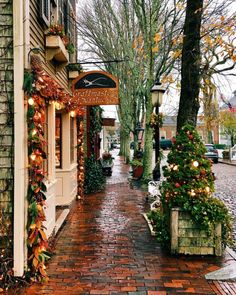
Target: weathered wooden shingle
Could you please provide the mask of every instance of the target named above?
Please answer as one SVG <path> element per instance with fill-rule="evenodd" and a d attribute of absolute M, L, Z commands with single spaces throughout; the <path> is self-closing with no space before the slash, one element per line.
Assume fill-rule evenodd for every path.
<path fill-rule="evenodd" d="M 0 0 L 0 79 L 0 249 L 12 249 L 13 225 L 13 194 L 14 182 L 13 167 L 14 163 L 13 130 L 14 125 L 13 120 L 14 113 L 13 112 L 13 26 L 12 1 L 6 0 Z"/>

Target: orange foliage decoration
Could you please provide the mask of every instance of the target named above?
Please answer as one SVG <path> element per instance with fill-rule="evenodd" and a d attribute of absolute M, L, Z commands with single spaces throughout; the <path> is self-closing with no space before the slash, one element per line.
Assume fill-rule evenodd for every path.
<path fill-rule="evenodd" d="M 28 148 L 29 166 L 28 171 L 29 175 L 28 196 L 28 238 L 28 269 L 31 279 L 37 281 L 47 281 L 48 279 L 45 263 L 50 257 L 50 253 L 48 251 L 48 241 L 46 236 L 44 223 L 46 219 L 45 216 L 46 186 L 44 183 L 45 177 L 45 173 L 43 170 L 43 160 L 46 159 L 46 154 L 44 150 L 46 143 L 44 136 L 43 127 L 45 123 L 45 115 L 46 105 L 54 101 L 59 103 L 68 111 L 76 110 L 77 114 L 82 117 L 85 113 L 85 109 L 78 106 L 73 96 L 67 93 L 49 76 L 41 68 L 40 63 L 36 63 L 38 64 L 32 68 L 32 71 L 27 71 L 25 74 L 24 85 L 25 96 L 28 101 L 27 124 L 28 122 Z M 81 167 L 81 181 L 83 181 L 83 170 Z M 83 158 L 81 158 L 81 164 L 83 164 Z M 82 146 L 79 151 L 82 153 Z"/>
<path fill-rule="evenodd" d="M 77 183 L 78 183 L 78 199 L 79 199 L 83 198 L 84 194 L 84 177 L 85 179 L 84 172 L 84 155 L 83 138 L 84 134 L 83 121 L 80 121 L 78 128 L 78 140 L 77 138 L 78 146 L 77 144 L 78 150 L 78 159 L 79 159 Z"/>
<path fill-rule="evenodd" d="M 68 112 L 74 110 L 80 111 L 80 115 L 84 115 L 85 110 L 84 107 L 79 106 L 75 97 L 64 91 L 64 89 L 58 85 L 58 83 L 52 78 L 48 75 L 47 75 L 45 71 L 41 70 L 39 71 L 35 71 L 35 88 L 38 93 L 44 98 L 46 102 L 51 102 L 53 101 L 58 102 L 63 105 Z"/>
<path fill-rule="evenodd" d="M 44 225 L 45 217 L 44 209 L 46 197 L 45 193 L 46 191 L 46 187 L 43 181 L 45 177 L 42 168 L 43 161 L 46 157 L 46 153 L 44 151 L 45 140 L 44 139 L 43 126 L 45 122 L 45 109 L 46 105 L 44 99 L 36 93 L 31 93 L 31 96 L 28 100 L 28 111 L 27 115 L 28 123 L 28 137 L 29 175 L 28 198 L 29 207 L 28 210 L 28 264 L 31 277 L 35 280 L 42 281 L 48 280 L 46 271 L 45 262 L 50 256 L 47 251 L 48 247 L 48 243 Z"/>

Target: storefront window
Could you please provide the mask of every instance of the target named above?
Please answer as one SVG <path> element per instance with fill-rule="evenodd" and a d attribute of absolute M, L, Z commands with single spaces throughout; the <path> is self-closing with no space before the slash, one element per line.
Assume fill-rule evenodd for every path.
<path fill-rule="evenodd" d="M 55 132 L 56 148 L 56 166 L 57 168 L 61 168 L 62 166 L 62 115 L 59 113 L 57 113 L 56 116 Z"/>
<path fill-rule="evenodd" d="M 46 159 L 43 160 L 43 164 L 42 166 L 44 173 L 45 177 L 48 177 L 48 161 L 49 163 L 48 154 L 48 108 L 46 108 L 45 111 L 45 120 L 43 126 L 44 138 L 46 142 L 46 144 L 45 144 L 43 149 L 46 155 Z"/>
<path fill-rule="evenodd" d="M 74 123 L 75 119 L 72 117 L 70 117 L 70 162 L 73 163 L 75 159 L 75 132 Z"/>

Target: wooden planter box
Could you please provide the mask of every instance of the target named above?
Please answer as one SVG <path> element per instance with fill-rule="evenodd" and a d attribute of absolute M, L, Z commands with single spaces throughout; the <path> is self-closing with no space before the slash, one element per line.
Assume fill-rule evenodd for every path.
<path fill-rule="evenodd" d="M 68 78 L 70 79 L 74 79 L 78 77 L 79 75 L 79 71 L 73 70 L 69 70 L 68 73 Z"/>
<path fill-rule="evenodd" d="M 202 255 L 211 255 L 220 256 L 222 255 L 221 234 L 221 224 L 216 224 L 214 234 L 210 236 L 206 231 L 200 229 L 199 225 L 192 221 L 191 216 L 189 213 L 178 208 L 173 208 L 171 211 L 171 220 L 170 224 L 171 238 L 171 254 L 179 254 Z"/>
<path fill-rule="evenodd" d="M 47 61 L 51 61 L 53 59 L 58 62 L 61 66 L 62 67 L 66 66 L 69 60 L 69 54 L 65 47 L 65 46 L 60 36 L 52 35 L 48 36 L 44 36 L 46 37 L 45 41 L 46 53 L 46 59 Z"/>

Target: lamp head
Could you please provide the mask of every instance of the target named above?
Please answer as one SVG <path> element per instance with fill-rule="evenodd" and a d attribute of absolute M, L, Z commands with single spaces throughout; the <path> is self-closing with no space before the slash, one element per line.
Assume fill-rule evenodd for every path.
<path fill-rule="evenodd" d="M 154 84 L 154 85 L 151 90 L 152 99 L 152 103 L 154 107 L 160 107 L 162 103 L 163 94 L 165 93 L 166 89 L 160 82 L 159 79 L 157 79 Z"/>

